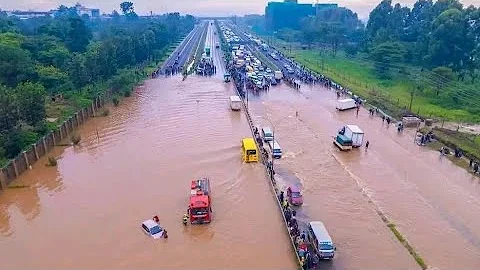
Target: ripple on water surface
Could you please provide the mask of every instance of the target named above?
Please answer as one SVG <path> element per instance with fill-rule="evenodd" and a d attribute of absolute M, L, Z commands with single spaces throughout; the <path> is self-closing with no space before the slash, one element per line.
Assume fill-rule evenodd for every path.
<path fill-rule="evenodd" d="M 58 167 L 53 169 L 41 166 L 22 176 L 18 183 L 61 183 L 62 189 L 54 193 L 47 193 L 41 189 L 32 188 L 21 191 L 8 191 L 0 197 L 0 228 L 3 234 L 0 244 L 0 253 L 9 255 L 11 259 L 2 261 L 1 265 L 8 268 L 29 267 L 137 267 L 148 268 L 169 267 L 192 268 L 294 268 L 295 266 L 287 237 L 262 168 L 259 164 L 242 164 L 240 154 L 240 140 L 251 135 L 244 114 L 229 110 L 228 98 L 233 92 L 231 85 L 214 78 L 201 78 L 193 76 L 184 81 L 178 77 L 150 80 L 117 108 L 111 108 L 111 116 L 92 119 L 81 129 L 82 141 L 80 146 L 67 148 L 61 155 Z M 190 182 L 201 175 L 212 179 L 213 222 L 206 226 L 182 226 L 181 218 L 187 206 Z M 142 234 L 139 223 L 157 213 L 169 233 L 169 240 L 153 241 Z M 36 205 L 35 215 L 28 220 L 15 204 L 17 200 Z"/>

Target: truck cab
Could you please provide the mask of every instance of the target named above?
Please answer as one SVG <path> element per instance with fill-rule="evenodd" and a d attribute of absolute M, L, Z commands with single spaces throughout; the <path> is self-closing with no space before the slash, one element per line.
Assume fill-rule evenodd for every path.
<path fill-rule="evenodd" d="M 203 178 L 196 180 L 192 181 L 191 186 L 191 190 L 189 208 L 188 212 L 190 219 L 191 224 L 195 224 L 210 223 L 212 218 L 211 213 L 212 211 L 211 208 L 210 187 L 209 178 Z"/>

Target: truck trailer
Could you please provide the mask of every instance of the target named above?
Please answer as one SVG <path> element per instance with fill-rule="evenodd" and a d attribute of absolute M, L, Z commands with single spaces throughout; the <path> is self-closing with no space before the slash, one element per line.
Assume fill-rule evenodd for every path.
<path fill-rule="evenodd" d="M 335 136 L 334 143 L 336 145 L 342 150 L 349 150 L 353 148 L 361 147 L 363 143 L 364 133 L 358 126 L 354 125 L 345 125 L 339 130 L 337 135 Z"/>
<path fill-rule="evenodd" d="M 341 100 L 337 100 L 336 105 L 336 109 L 340 111 L 356 108 L 357 104 L 355 100 L 353 99 L 339 99 Z"/>
<path fill-rule="evenodd" d="M 237 111 L 241 110 L 242 102 L 239 96 L 230 96 L 230 106 L 233 111 Z"/>

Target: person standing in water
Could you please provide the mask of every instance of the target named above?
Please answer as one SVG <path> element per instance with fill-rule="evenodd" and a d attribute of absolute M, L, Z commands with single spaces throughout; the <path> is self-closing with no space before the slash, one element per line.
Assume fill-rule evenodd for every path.
<path fill-rule="evenodd" d="M 367 140 L 365 147 L 365 151 L 367 152 L 369 145 L 369 141 Z"/>

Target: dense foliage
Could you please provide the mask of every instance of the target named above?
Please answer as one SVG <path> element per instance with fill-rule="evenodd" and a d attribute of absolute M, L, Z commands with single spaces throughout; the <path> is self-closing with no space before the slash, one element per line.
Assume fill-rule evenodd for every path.
<path fill-rule="evenodd" d="M 373 66 L 373 72 L 377 78 L 377 84 L 386 88 L 393 85 L 402 85 L 406 87 L 399 96 L 420 96 L 423 102 L 448 109 L 462 110 L 466 118 L 458 120 L 469 121 L 468 115 L 480 115 L 480 93 L 478 79 L 480 75 L 480 8 L 472 6 L 465 7 L 457 0 L 418 0 L 411 8 L 397 4 L 392 4 L 392 0 L 383 0 L 371 12 L 366 27 L 359 21 L 356 14 L 345 8 L 328 8 L 321 10 L 314 16 L 303 17 L 300 21 L 301 29 L 284 28 L 269 34 L 289 42 L 300 42 L 305 47 L 313 47 L 318 53 L 330 52 L 334 58 L 340 49 L 356 64 Z M 253 27 L 260 25 L 258 18 L 254 20 L 244 20 Z"/>
<path fill-rule="evenodd" d="M 384 0 L 371 12 L 366 31 L 367 38 L 365 42 L 366 48 L 372 52 L 379 51 L 386 46 L 391 48 L 382 53 L 383 57 L 374 57 L 381 62 L 388 63 L 389 55 L 398 55 L 397 62 L 405 62 L 423 66 L 428 68 L 447 67 L 457 74 L 460 80 L 465 80 L 467 73 L 473 82 L 478 75 L 475 71 L 480 68 L 480 9 L 473 6 L 466 8 L 457 0 L 439 0 L 435 3 L 431 0 L 418 0 L 411 9 L 397 4 L 392 6 L 392 0 Z"/>
<path fill-rule="evenodd" d="M 58 112 L 69 113 L 90 103 L 95 96 L 108 89 L 120 95 L 127 95 L 124 91 L 130 91 L 134 78 L 140 76 L 143 68 L 149 62 L 158 62 L 170 45 L 192 29 L 195 23 L 193 16 L 180 16 L 177 12 L 154 18 L 142 18 L 136 15 L 131 2 L 121 3 L 122 17 L 115 11 L 111 19 L 100 19 L 94 20 L 87 17 L 79 17 L 74 9 L 61 6 L 55 16 L 20 20 L 0 12 L 0 163 L 15 156 L 24 148 L 35 141 L 50 129 L 45 117 L 61 117 Z"/>

